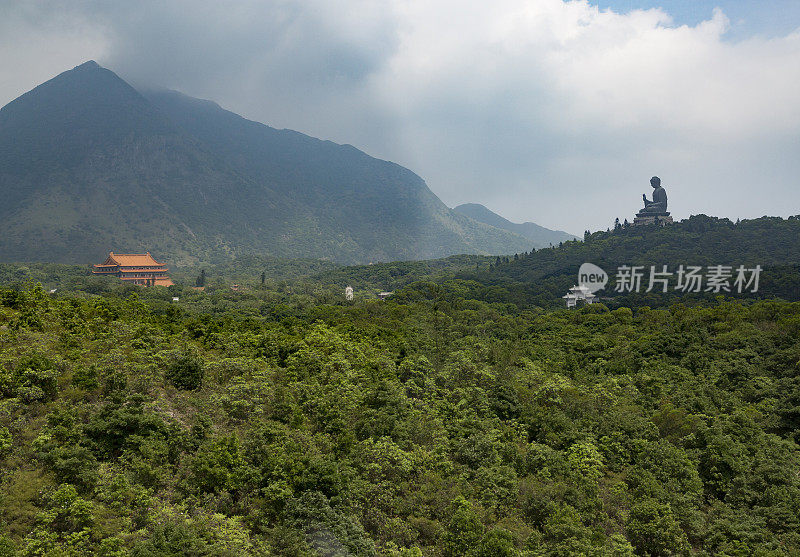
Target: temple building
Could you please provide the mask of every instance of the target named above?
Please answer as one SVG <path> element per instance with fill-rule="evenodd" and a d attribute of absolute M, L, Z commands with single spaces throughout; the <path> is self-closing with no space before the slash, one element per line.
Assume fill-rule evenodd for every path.
<path fill-rule="evenodd" d="M 170 286 L 174 283 L 168 278 L 166 265 L 156 261 L 149 252 L 142 254 L 116 254 L 111 251 L 104 263 L 93 266 L 92 273 L 96 275 L 115 276 L 127 283 L 144 286 Z"/>
<path fill-rule="evenodd" d="M 573 286 L 566 295 L 562 297 L 566 302 L 566 308 L 573 308 L 577 306 L 577 302 L 581 301 L 586 305 L 594 304 L 596 296 L 591 292 L 589 288 L 584 285 L 580 285 L 576 286 Z"/>

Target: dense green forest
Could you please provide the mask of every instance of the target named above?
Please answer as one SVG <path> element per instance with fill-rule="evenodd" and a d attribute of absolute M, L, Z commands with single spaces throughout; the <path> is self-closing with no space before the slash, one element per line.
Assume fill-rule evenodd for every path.
<path fill-rule="evenodd" d="M 393 300 L 332 304 L 275 292 L 202 294 L 186 307 L 159 298 L 153 288 L 146 296 L 51 297 L 34 284 L 0 294 L 0 555 L 341 555 L 442 556 L 691 554 L 780 555 L 800 552 L 800 437 L 800 304 L 781 301 L 720 302 L 711 307 L 625 308 L 609 311 L 603 304 L 575 311 L 524 310 L 512 304 L 445 298 L 443 288 L 429 281 L 404 288 Z"/>
<path fill-rule="evenodd" d="M 176 286 L 145 289 L 90 275 L 88 267 L 37 263 L 0 266 L 0 556 L 76 555 L 137 556 L 199 555 L 455 557 L 574 555 L 800 555 L 800 307 L 800 218 L 734 222 L 699 216 L 667 228 L 625 228 L 587 235 L 585 241 L 504 257 L 458 256 L 441 260 L 340 267 L 325 262 L 248 257 L 215 266 L 175 270 Z M 602 264 L 763 264 L 762 287 L 756 295 L 608 294 L 600 304 L 574 310 L 556 308 L 584 260 Z M 191 288 L 202 269 L 207 279 L 204 292 Z M 356 300 L 345 302 L 342 287 L 356 286 Z M 382 289 L 396 291 L 386 302 L 373 297 Z"/>

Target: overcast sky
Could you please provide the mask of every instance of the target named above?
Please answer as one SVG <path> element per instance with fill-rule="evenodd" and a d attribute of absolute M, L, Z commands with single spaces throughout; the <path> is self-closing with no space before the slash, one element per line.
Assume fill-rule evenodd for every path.
<path fill-rule="evenodd" d="M 355 146 L 372 155 L 412 168 L 447 205 L 478 202 L 516 222 L 528 220 L 578 234 L 608 227 L 616 217 L 632 219 L 653 174 L 661 176 L 675 218 L 701 213 L 738 218 L 800 214 L 800 0 L 605 0 L 564 2 L 560 0 L 388 0 L 136 1 L 0 2 L 0 106 L 63 71 L 92 58 L 137 86 L 163 86 L 211 100 L 250 119 Z"/>

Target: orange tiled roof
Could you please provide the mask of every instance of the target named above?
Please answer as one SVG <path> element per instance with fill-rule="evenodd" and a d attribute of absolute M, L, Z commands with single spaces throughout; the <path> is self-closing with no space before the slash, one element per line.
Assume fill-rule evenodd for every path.
<path fill-rule="evenodd" d="M 149 252 L 142 254 L 115 254 L 114 252 L 110 252 L 105 264 L 116 264 L 120 266 L 127 267 L 131 266 L 135 267 L 154 266 L 160 266 L 164 264 L 156 261 Z"/>
<path fill-rule="evenodd" d="M 168 270 L 164 264 L 156 261 L 149 252 L 142 254 L 117 254 L 110 252 L 104 264 L 94 265 L 93 274 L 116 275 L 123 281 L 140 285 L 146 285 L 153 284 L 161 286 L 170 286 L 174 284 L 166 274 Z"/>

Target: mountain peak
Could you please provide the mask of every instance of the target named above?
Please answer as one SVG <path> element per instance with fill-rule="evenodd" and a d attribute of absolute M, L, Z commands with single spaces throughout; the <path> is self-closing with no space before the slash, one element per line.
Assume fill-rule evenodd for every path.
<path fill-rule="evenodd" d="M 99 69 L 104 69 L 97 62 L 93 60 L 89 60 L 79 65 L 74 67 L 73 70 L 78 70 Z"/>
<path fill-rule="evenodd" d="M 0 177 L 4 171 L 16 176 L 26 176 L 33 191 L 41 181 L 31 177 L 45 175 L 59 167 L 61 171 L 82 167 L 87 158 L 110 155 L 109 150 L 114 152 L 123 138 L 148 137 L 173 133 L 174 125 L 127 83 L 110 70 L 103 68 L 93 61 L 89 61 L 58 75 L 27 92 L 0 109 Z M 25 197 L 24 187 L 5 192 L 10 206 Z M 32 149 L 37 155 L 31 156 Z"/>
<path fill-rule="evenodd" d="M 89 61 L 63 72 L 22 95 L 4 107 L 0 111 L 9 117 L 9 113 L 22 113 L 35 106 L 38 112 L 43 109 L 46 114 L 61 113 L 68 107 L 72 110 L 88 107 L 96 109 L 98 105 L 110 106 L 111 104 L 122 103 L 147 104 L 140 94 L 112 71 L 102 67 L 94 61 Z M 73 121 L 78 114 L 69 115 Z"/>
<path fill-rule="evenodd" d="M 144 123 L 151 129 L 166 130 L 170 128 L 163 116 L 156 110 L 132 87 L 113 72 L 91 60 L 59 74 L 24 94 L 0 109 L 0 124 L 24 134 L 28 130 L 58 138 L 61 132 L 74 140 L 75 129 L 82 129 L 93 132 L 118 129 L 118 133 L 129 133 Z"/>

